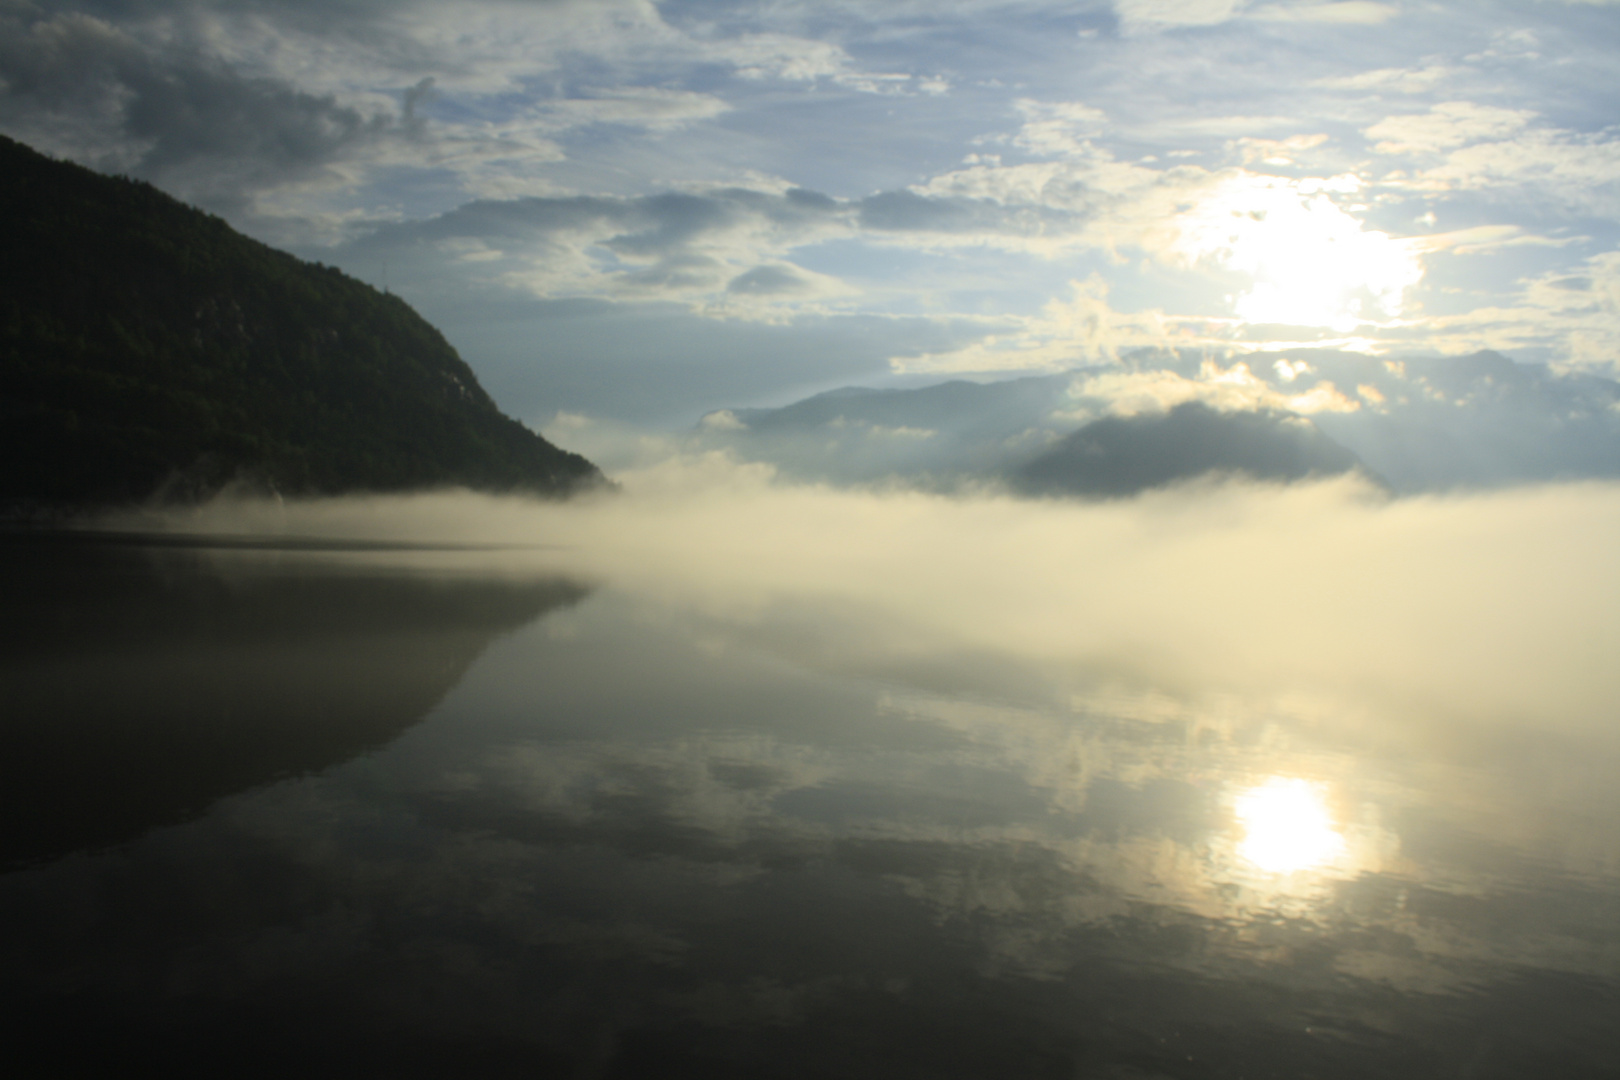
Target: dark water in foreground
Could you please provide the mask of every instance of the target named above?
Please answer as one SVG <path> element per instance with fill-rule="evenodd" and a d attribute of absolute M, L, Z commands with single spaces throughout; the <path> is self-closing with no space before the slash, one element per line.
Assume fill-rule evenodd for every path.
<path fill-rule="evenodd" d="M 922 656 L 877 670 L 839 658 L 837 615 L 813 611 L 698 611 L 468 552 L 217 548 L 13 538 L 3 546 L 0 987 L 9 1055 L 45 1048 L 65 1072 L 152 1060 L 170 1074 L 821 1077 L 1587 1077 L 1620 1075 L 1620 759 L 1610 735 L 1469 729 L 1466 720 L 1396 721 L 1118 686 L 1058 687 L 1008 656 Z"/>

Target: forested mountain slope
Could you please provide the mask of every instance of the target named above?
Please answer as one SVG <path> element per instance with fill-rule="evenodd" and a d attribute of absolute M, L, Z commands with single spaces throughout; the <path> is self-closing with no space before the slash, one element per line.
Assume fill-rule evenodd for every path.
<path fill-rule="evenodd" d="M 197 498 L 240 478 L 286 494 L 392 491 L 443 486 L 562 495 L 603 482 L 596 467 L 501 413 L 445 338 L 403 301 L 320 264 L 311 264 L 238 234 L 223 221 L 178 202 L 144 183 L 101 175 L 0 137 L 0 403 L 0 503 L 13 508 L 104 505 L 150 498 Z"/>

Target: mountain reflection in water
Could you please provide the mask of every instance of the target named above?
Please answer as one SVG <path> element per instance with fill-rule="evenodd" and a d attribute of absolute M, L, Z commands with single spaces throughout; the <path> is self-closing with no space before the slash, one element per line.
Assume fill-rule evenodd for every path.
<path fill-rule="evenodd" d="M 509 582 L 405 573 L 336 556 L 300 559 L 297 545 L 252 549 L 98 542 L 96 536 L 23 536 L 8 537 L 0 574 L 8 615 L 0 636 L 0 699 L 6 703 L 5 752 L 0 758 L 0 865 L 11 865 L 132 838 L 154 826 L 185 820 L 218 798 L 277 778 L 320 770 L 386 743 L 423 717 L 457 681 L 492 639 L 586 593 L 567 581 Z"/>
<path fill-rule="evenodd" d="M 589 594 L 532 562 L 467 555 L 11 547 L 8 570 L 32 629 L 6 636 L 8 855 L 37 859 L 88 849 L 0 876 L 0 1006 L 67 1066 L 159 1057 L 171 1071 L 318 1075 L 966 1077 L 1574 1077 L 1611 1075 L 1620 1054 L 1620 821 L 1612 737 L 1566 730 L 1556 737 L 1289 698 L 1253 699 L 1047 671 L 1016 655 L 966 654 L 855 662 L 837 644 L 872 632 L 871 615 L 808 602 L 700 609 L 608 584 Z"/>

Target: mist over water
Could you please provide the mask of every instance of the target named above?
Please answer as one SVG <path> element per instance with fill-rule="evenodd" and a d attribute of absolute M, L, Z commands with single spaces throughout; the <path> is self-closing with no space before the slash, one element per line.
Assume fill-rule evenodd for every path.
<path fill-rule="evenodd" d="M 683 1069 L 710 1076 L 1434 1076 L 1605 1075 L 1619 1046 L 1620 963 L 1611 944 L 1620 901 L 1616 640 L 1618 486 L 1586 484 L 1398 501 L 1351 479 L 1285 487 L 1215 482 L 1100 504 L 854 491 L 780 483 L 768 471 L 709 455 L 625 474 L 623 493 L 561 504 L 451 493 L 284 503 L 225 500 L 194 510 L 114 521 L 94 552 L 117 552 L 118 574 L 58 574 L 37 622 L 78 627 L 8 645 L 7 680 L 57 702 L 66 669 L 169 723 L 170 743 L 128 770 L 183 778 L 199 798 L 0 875 L 0 918 L 31 931 L 1 954 L 5 1003 L 45 1038 L 77 1030 L 84 1059 L 134 1047 L 206 1069 L 252 1060 L 271 1072 L 318 1059 L 334 1075 L 380 1064 L 394 1072 L 628 1076 Z M 186 678 L 104 683 L 119 664 L 182 673 L 189 656 L 217 669 L 223 642 L 239 666 L 187 705 Z M 321 710 L 354 734 L 278 760 L 289 718 Z M 234 774 L 205 752 L 211 717 L 234 727 L 268 768 Z M 135 610 L 169 611 L 163 635 L 147 631 Z M 11 545 L 19 581 L 39 553 Z"/>
<path fill-rule="evenodd" d="M 877 670 L 912 656 L 962 649 L 1003 655 L 1060 680 L 1129 684 L 1195 695 L 1206 692 L 1331 698 L 1388 711 L 1603 732 L 1620 696 L 1620 672 L 1609 662 L 1620 625 L 1620 571 L 1607 552 L 1620 518 L 1620 484 L 1543 485 L 1495 493 L 1392 499 L 1355 478 L 1284 486 L 1212 481 L 1106 502 L 869 492 L 777 483 L 768 469 L 712 456 L 672 461 L 623 476 L 628 493 L 558 504 L 460 493 L 288 503 L 223 502 L 161 520 L 166 529 L 209 533 L 407 540 L 420 543 L 489 545 L 499 550 L 465 556 L 483 566 L 545 566 L 599 580 L 611 588 L 747 626 L 793 607 L 831 627 L 821 648 L 855 668 Z"/>

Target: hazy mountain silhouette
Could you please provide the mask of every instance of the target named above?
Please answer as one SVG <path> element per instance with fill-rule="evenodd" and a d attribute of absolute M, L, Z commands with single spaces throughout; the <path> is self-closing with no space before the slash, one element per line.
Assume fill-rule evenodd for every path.
<path fill-rule="evenodd" d="M 736 417 L 758 432 L 810 427 L 841 419 L 894 427 L 904 426 L 980 434 L 995 439 L 1003 437 L 1008 427 L 1036 421 L 1049 412 L 1054 399 L 1061 396 L 1073 380 L 1070 374 L 1018 378 L 989 384 L 958 380 L 910 390 L 847 388 L 830 391 L 778 409 L 735 410 Z"/>
<path fill-rule="evenodd" d="M 240 476 L 289 494 L 397 490 L 452 485 L 559 495 L 601 482 L 599 470 L 501 413 L 444 337 L 403 302 L 321 264 L 310 264 L 239 234 L 222 222 L 135 180 L 107 177 L 0 137 L 0 196 L 5 225 L 0 255 L 0 472 L 0 504 L 46 507 L 125 502 L 159 494 L 180 498 L 204 496 Z"/>
<path fill-rule="evenodd" d="M 992 383 L 953 381 L 914 390 L 842 388 L 777 409 L 740 409 L 711 414 L 693 436 L 698 443 L 775 465 L 790 478 L 849 484 L 893 483 L 940 490 L 1000 482 L 1027 493 L 1119 494 L 1215 470 L 1285 481 L 1360 466 L 1398 494 L 1576 479 L 1620 477 L 1620 383 L 1601 376 L 1518 363 L 1489 350 L 1466 356 L 1391 359 L 1325 350 L 1298 349 L 1223 361 L 1228 376 L 1241 364 L 1249 400 L 1224 393 L 1233 384 L 1213 380 L 1200 354 L 1144 350 L 1116 364 Z M 1174 391 L 1168 401 L 1208 398 L 1206 405 L 1175 416 L 1137 400 L 1127 419 L 1116 394 L 1131 394 L 1132 379 L 1149 391 Z M 1331 405 L 1301 415 L 1283 406 L 1319 395 Z"/>
<path fill-rule="evenodd" d="M 1620 477 L 1620 382 L 1590 373 L 1554 371 L 1543 365 L 1517 363 L 1495 352 L 1483 351 L 1469 355 L 1394 362 L 1356 354 L 1322 353 L 1308 357 L 1314 371 L 1298 380 L 1307 386 L 1327 380 L 1348 391 L 1368 387 L 1384 400 L 1353 412 L 1319 414 L 1312 418 L 1325 433 L 1351 448 L 1397 491 L 1413 492 L 1492 487 L 1519 483 Z"/>
<path fill-rule="evenodd" d="M 1267 410 L 1223 413 L 1198 402 L 1186 402 L 1162 414 L 1102 417 L 1064 438 L 1053 448 L 1012 473 L 1013 487 L 1026 494 L 1066 494 L 1096 496 L 1123 496 L 1212 473 L 1272 481 L 1288 481 L 1347 472 L 1361 465 L 1355 455 L 1326 436 L 1307 420 Z"/>
<path fill-rule="evenodd" d="M 704 439 L 735 448 L 742 456 L 769 461 L 791 477 L 844 483 L 868 483 L 897 478 L 922 487 L 950 488 L 965 479 L 993 477 L 1051 445 L 1054 410 L 1062 407 L 1073 373 L 982 383 L 958 380 L 915 389 L 842 388 L 777 409 L 738 409 L 710 415 L 701 429 Z"/>

